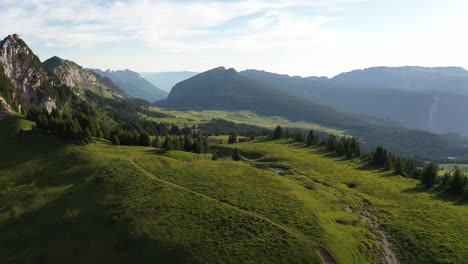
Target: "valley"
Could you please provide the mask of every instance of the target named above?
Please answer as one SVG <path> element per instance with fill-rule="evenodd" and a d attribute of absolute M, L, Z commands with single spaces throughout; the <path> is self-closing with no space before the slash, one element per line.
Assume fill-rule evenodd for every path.
<path fill-rule="evenodd" d="M 129 70 L 107 70 L 89 69 L 69 60 L 54 56 L 42 62 L 19 35 L 13 34 L 0 42 L 0 263 L 392 263 L 465 263 L 468 258 L 468 204 L 468 182 L 465 165 L 444 164 L 440 168 L 436 161 L 466 162 L 468 155 L 468 138 L 460 134 L 431 132 L 424 128 L 464 131 L 466 124 L 446 118 L 449 114 L 457 120 L 463 120 L 466 96 L 439 91 L 423 91 L 399 78 L 408 71 L 426 83 L 420 68 L 390 69 L 391 75 L 385 81 L 400 80 L 402 89 L 362 86 L 357 81 L 379 84 L 361 76 L 362 72 L 347 73 L 331 79 L 324 77 L 294 77 L 253 70 L 239 72 L 232 68 L 219 67 L 203 72 L 139 73 Z M 465 80 L 465 70 L 457 68 L 422 69 L 452 80 Z M 142 77 L 148 76 L 163 84 L 162 89 Z M 385 77 L 389 69 L 365 70 L 381 72 Z"/>

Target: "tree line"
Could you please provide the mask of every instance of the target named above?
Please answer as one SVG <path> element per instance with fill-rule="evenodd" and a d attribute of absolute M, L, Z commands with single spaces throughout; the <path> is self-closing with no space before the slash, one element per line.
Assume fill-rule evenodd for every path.
<path fill-rule="evenodd" d="M 433 162 L 425 163 L 411 159 L 400 157 L 391 153 L 381 146 L 376 147 L 373 151 L 366 153 L 361 150 L 360 142 L 355 137 L 338 137 L 330 133 L 327 138 L 320 140 L 320 135 L 312 130 L 306 135 L 300 132 L 292 133 L 286 133 L 281 126 L 277 126 L 272 135 L 272 139 L 291 138 L 296 142 L 303 143 L 309 146 L 317 145 L 322 147 L 329 152 L 334 152 L 339 156 L 344 156 L 348 159 L 356 158 L 360 158 L 368 161 L 371 165 L 382 168 L 386 171 L 393 171 L 397 174 L 406 177 L 420 180 L 422 186 L 426 188 L 431 188 L 437 185 L 442 190 L 461 196 L 466 193 L 465 189 L 468 184 L 468 178 L 457 167 L 453 173 L 446 172 L 443 176 L 438 176 L 439 166 Z"/>

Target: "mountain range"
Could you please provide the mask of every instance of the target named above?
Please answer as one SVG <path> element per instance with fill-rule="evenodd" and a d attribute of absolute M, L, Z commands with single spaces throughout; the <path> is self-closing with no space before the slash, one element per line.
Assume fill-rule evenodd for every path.
<path fill-rule="evenodd" d="M 402 125 L 411 128 L 425 130 L 437 133 L 457 133 L 468 135 L 468 123 L 456 121 L 462 120 L 468 112 L 468 97 L 463 93 L 463 89 L 454 89 L 450 92 L 444 90 L 444 86 L 439 86 L 435 84 L 424 89 L 425 82 L 419 82 L 422 73 L 409 67 L 400 68 L 380 68 L 344 73 L 330 79 L 323 77 L 311 77 L 305 78 L 278 74 L 255 70 L 249 70 L 239 73 L 245 76 L 268 84 L 289 93 L 331 106 L 342 111 L 351 112 L 397 121 Z M 464 70 L 457 68 L 431 68 L 413 67 L 425 73 L 444 75 L 449 80 L 448 73 L 458 72 L 461 74 L 456 78 L 462 78 Z M 364 78 L 363 76 L 372 75 L 378 69 L 380 75 L 387 76 L 386 81 L 377 82 L 378 77 L 371 81 L 373 77 Z M 401 72 L 404 72 L 407 80 L 402 87 L 398 86 L 403 82 Z M 461 94 L 454 94 L 457 90 Z M 416 72 L 413 77 L 412 72 Z"/>
<path fill-rule="evenodd" d="M 190 78 L 198 74 L 199 73 L 187 71 L 181 71 L 179 72 L 141 72 L 140 75 L 155 85 L 167 92 L 170 92 L 173 87 L 173 86 L 182 81 Z"/>
<path fill-rule="evenodd" d="M 253 72 L 237 72 L 236 70 L 219 67 L 200 74 L 179 83 L 174 87 L 166 100 L 157 102 L 158 106 L 174 109 L 187 110 L 226 110 L 230 111 L 247 110 L 266 116 L 280 116 L 296 121 L 305 121 L 345 130 L 347 134 L 358 136 L 364 140 L 368 148 L 381 144 L 387 146 L 391 151 L 402 154 L 422 157 L 426 155 L 430 156 L 440 151 L 445 152 L 450 149 L 459 154 L 465 151 L 467 140 L 461 137 L 452 135 L 440 135 L 419 130 L 409 129 L 392 121 L 376 118 L 371 115 L 350 114 L 320 103 L 296 92 L 290 92 L 290 86 L 283 86 L 271 80 L 275 85 L 267 81 L 262 81 L 258 78 L 247 77 Z M 286 77 L 287 81 L 293 82 L 304 80 L 297 77 Z M 321 78 L 312 78 L 314 82 L 323 82 L 328 80 Z"/>
<path fill-rule="evenodd" d="M 460 104 L 446 103 L 441 99 L 435 111 L 431 103 L 434 95 L 445 98 L 450 95 L 435 91 L 404 91 L 391 88 L 372 89 L 355 85 L 345 85 L 340 81 L 323 77 L 314 77 L 302 78 L 250 70 L 241 72 L 221 67 L 194 76 L 175 85 L 166 99 L 156 103 L 165 108 L 184 110 L 248 110 L 264 116 L 277 116 L 284 117 L 292 121 L 303 121 L 341 130 L 347 134 L 360 137 L 368 149 L 381 144 L 402 155 L 415 156 L 425 159 L 436 156 L 461 155 L 466 151 L 467 139 L 456 135 L 439 135 L 405 127 L 423 129 L 428 120 L 422 118 L 431 109 L 434 120 L 443 120 L 443 113 L 462 116 L 464 112 L 463 96 L 449 99 Z M 137 73 L 129 71 L 104 71 L 86 69 L 73 62 L 55 56 L 42 63 L 18 35 L 7 36 L 0 44 L 0 94 L 3 99 L 2 108 L 8 108 L 26 116 L 30 107 L 45 108 L 49 112 L 55 109 L 62 110 L 80 105 L 84 100 L 98 113 L 103 113 L 99 120 L 114 120 L 109 124 L 139 116 L 138 112 L 151 116 L 163 116 L 147 109 L 147 103 L 132 100 L 129 94 L 135 94 L 141 87 L 155 89 Z M 444 122 L 449 127 L 452 119 L 448 119 Z M 461 109 L 454 112 L 448 106 Z"/>
<path fill-rule="evenodd" d="M 155 84 L 151 83 L 144 78 L 138 73 L 127 69 L 114 71 L 108 70 L 104 71 L 97 69 L 91 69 L 96 73 L 103 77 L 106 77 L 110 79 L 129 94 L 131 96 L 135 98 L 145 99 L 150 102 L 158 101 L 166 98 L 168 94 L 167 92 L 159 88 Z"/>

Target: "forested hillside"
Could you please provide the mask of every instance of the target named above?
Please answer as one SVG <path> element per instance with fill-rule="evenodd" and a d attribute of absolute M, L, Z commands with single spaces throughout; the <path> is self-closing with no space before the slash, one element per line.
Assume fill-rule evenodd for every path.
<path fill-rule="evenodd" d="M 392 151 L 401 155 L 415 157 L 423 160 L 438 157 L 464 155 L 468 150 L 466 146 L 467 140 L 459 136 L 453 136 L 439 135 L 423 131 L 407 129 L 398 124 L 380 119 L 341 112 L 327 106 L 300 97 L 268 83 L 250 78 L 238 73 L 233 69 L 217 68 L 198 75 L 180 83 L 175 86 L 165 101 L 161 101 L 158 105 L 169 108 L 187 110 L 249 110 L 265 116 L 279 116 L 287 118 L 293 121 L 303 121 L 315 123 L 330 127 L 346 130 L 347 134 L 360 137 L 364 141 L 366 149 L 371 149 L 379 145 L 384 145 Z M 317 82 L 322 82 L 320 78 Z"/>
<path fill-rule="evenodd" d="M 417 88 L 411 89 L 407 88 L 410 82 L 405 83 L 389 80 L 379 79 L 378 74 L 374 75 L 374 70 L 363 71 L 370 80 L 359 77 L 360 71 L 342 74 L 330 79 L 323 77 L 310 77 L 306 78 L 278 74 L 254 70 L 248 70 L 239 73 L 245 76 L 260 81 L 284 91 L 328 105 L 343 111 L 358 113 L 396 121 L 405 126 L 411 128 L 425 130 L 437 133 L 457 133 L 468 135 L 468 124 L 464 122 L 447 122 L 447 120 L 462 120 L 468 111 L 468 96 L 454 93 L 441 84 L 435 90 L 435 86 L 426 85 L 427 79 L 420 77 L 410 83 Z M 397 70 L 391 77 L 395 79 L 403 79 L 404 74 Z M 457 83 L 455 75 L 450 75 L 453 83 Z"/>

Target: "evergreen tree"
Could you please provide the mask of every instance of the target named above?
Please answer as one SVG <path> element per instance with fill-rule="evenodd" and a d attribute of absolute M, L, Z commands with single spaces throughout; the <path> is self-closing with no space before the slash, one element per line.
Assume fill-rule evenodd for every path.
<path fill-rule="evenodd" d="M 405 172 L 407 177 L 409 177 L 416 178 L 414 177 L 413 177 L 414 171 L 415 173 L 416 167 L 414 161 L 415 160 L 407 159 L 404 166 L 404 170 Z"/>
<path fill-rule="evenodd" d="M 384 164 L 384 170 L 389 171 L 392 169 L 392 165 L 391 160 L 390 158 L 387 158 Z"/>
<path fill-rule="evenodd" d="M 152 143 L 152 146 L 155 148 L 160 148 L 161 146 L 161 142 L 158 136 L 156 136 Z"/>
<path fill-rule="evenodd" d="M 233 132 L 235 133 L 233 133 L 229 136 L 228 143 L 229 144 L 233 144 L 238 142 L 238 137 L 237 133 Z"/>
<path fill-rule="evenodd" d="M 166 150 L 172 150 L 173 148 L 171 140 L 169 137 L 170 136 L 166 136 L 162 147 Z"/>
<path fill-rule="evenodd" d="M 149 134 L 147 132 L 143 132 L 140 134 L 139 145 L 144 146 L 150 146 L 151 144 L 151 140 Z"/>
<path fill-rule="evenodd" d="M 460 169 L 457 166 L 450 181 L 450 190 L 457 195 L 463 195 L 465 188 L 465 187 L 467 184 L 467 177 L 461 173 Z"/>
<path fill-rule="evenodd" d="M 117 135 L 114 134 L 112 138 L 112 144 L 115 145 L 120 145 L 120 141 Z"/>
<path fill-rule="evenodd" d="M 192 151 L 195 153 L 199 153 L 201 152 L 198 140 L 195 139 L 193 142 L 192 147 Z"/>
<path fill-rule="evenodd" d="M 400 175 L 404 174 L 403 173 L 403 165 L 400 157 L 396 157 L 395 160 L 394 164 L 395 170 L 396 173 Z"/>
<path fill-rule="evenodd" d="M 334 135 L 329 135 L 329 136 L 326 141 L 326 147 L 328 151 L 332 151 L 336 150 L 337 140 L 336 141 L 336 136 Z"/>
<path fill-rule="evenodd" d="M 353 150 L 352 152 L 351 148 L 349 148 L 346 154 L 346 158 L 348 159 L 352 159 L 354 155 L 353 154 Z"/>
<path fill-rule="evenodd" d="M 440 188 L 444 188 L 448 186 L 451 180 L 451 176 L 449 172 L 445 172 L 443 176 L 440 181 L 440 185 L 439 183 Z"/>
<path fill-rule="evenodd" d="M 424 168 L 422 172 L 421 182 L 424 186 L 425 188 L 429 188 L 433 187 L 437 179 L 438 172 L 438 168 L 437 164 L 433 162 L 429 162 Z"/>
<path fill-rule="evenodd" d="M 208 153 L 210 149 L 207 138 L 205 136 L 203 139 L 204 151 L 204 153 Z"/>
<path fill-rule="evenodd" d="M 193 144 L 189 136 L 187 134 L 184 138 L 184 150 L 190 152 L 192 151 L 192 148 Z"/>
<path fill-rule="evenodd" d="M 240 156 L 239 150 L 236 148 L 233 153 L 232 158 L 234 161 L 240 161 L 241 157 Z"/>
<path fill-rule="evenodd" d="M 354 155 L 357 157 L 360 157 L 362 153 L 360 143 L 359 145 L 359 141 L 356 146 L 354 151 Z"/>
<path fill-rule="evenodd" d="M 278 125 L 275 129 L 273 134 L 273 138 L 274 140 L 279 139 L 281 139 L 283 136 L 283 131 L 282 127 Z"/>
<path fill-rule="evenodd" d="M 294 140 L 297 142 L 302 143 L 304 141 L 304 137 L 302 133 L 299 132 L 294 136 Z"/>
<path fill-rule="evenodd" d="M 310 130 L 307 136 L 306 142 L 307 146 L 311 146 L 315 144 L 316 141 L 314 131 L 312 130 Z"/>
<path fill-rule="evenodd" d="M 84 132 L 84 139 L 87 143 L 88 144 L 92 142 L 92 135 L 89 129 L 87 127 Z"/>
<path fill-rule="evenodd" d="M 386 162 L 387 158 L 386 150 L 382 147 L 381 146 L 377 147 L 373 155 L 372 160 L 372 164 L 378 166 L 384 166 L 385 162 Z"/>

